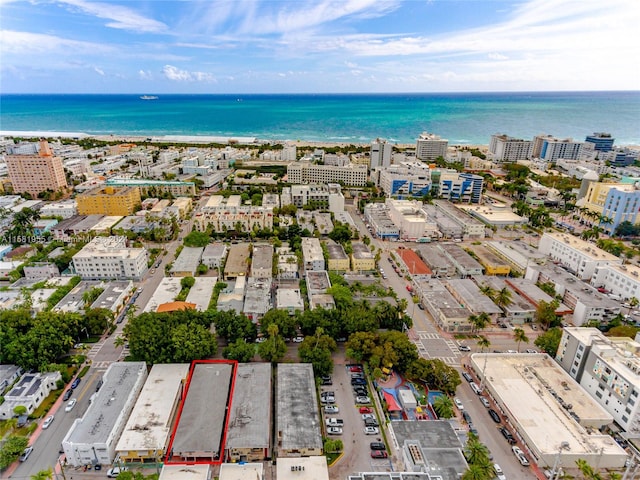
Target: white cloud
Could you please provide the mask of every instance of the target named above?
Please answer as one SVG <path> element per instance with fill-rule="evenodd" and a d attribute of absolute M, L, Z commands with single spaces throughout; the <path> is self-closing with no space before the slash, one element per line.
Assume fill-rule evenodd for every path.
<path fill-rule="evenodd" d="M 150 71 L 146 71 L 141 69 L 141 70 L 138 71 L 138 77 L 143 80 L 149 80 L 153 79 L 153 75 Z"/>
<path fill-rule="evenodd" d="M 101 69 L 98 67 L 94 67 L 93 70 L 97 73 L 102 76 L 105 76 L 105 72 Z"/>
<path fill-rule="evenodd" d="M 171 65 L 165 65 L 163 68 L 163 73 L 166 78 L 172 81 L 183 82 L 204 82 L 211 83 L 216 82 L 216 78 L 212 74 L 204 72 L 183 70 Z"/>
<path fill-rule="evenodd" d="M 487 55 L 489 59 L 496 60 L 504 60 L 508 59 L 508 57 L 499 53 L 493 52 L 494 53 L 490 53 Z"/>
<path fill-rule="evenodd" d="M 124 30 L 141 33 L 154 33 L 165 32 L 169 29 L 166 24 L 144 16 L 129 8 L 119 5 L 97 2 L 90 2 L 83 0 L 59 0 L 64 3 L 77 8 L 87 14 L 96 16 L 96 17 L 109 20 L 105 25 L 111 28 Z"/>
<path fill-rule="evenodd" d="M 0 43 L 2 46 L 2 53 L 24 54 L 31 55 L 35 53 L 51 53 L 55 52 L 79 54 L 93 54 L 104 53 L 114 51 L 111 47 L 97 43 L 72 40 L 52 35 L 8 30 L 0 30 Z"/>

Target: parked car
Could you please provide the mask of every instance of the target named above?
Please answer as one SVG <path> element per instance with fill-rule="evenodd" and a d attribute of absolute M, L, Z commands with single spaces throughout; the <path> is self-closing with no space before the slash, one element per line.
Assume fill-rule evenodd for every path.
<path fill-rule="evenodd" d="M 370 449 L 373 450 L 386 450 L 386 447 L 384 443 L 382 442 L 371 442 L 370 445 Z"/>
<path fill-rule="evenodd" d="M 327 434 L 330 435 L 340 435 L 343 433 L 343 429 L 340 427 L 328 427 L 327 430 Z"/>
<path fill-rule="evenodd" d="M 456 406 L 460 411 L 464 411 L 464 406 L 460 399 L 456 397 L 455 399 L 454 397 L 454 402 Z"/>
<path fill-rule="evenodd" d="M 368 419 L 364 420 L 365 427 L 366 426 L 375 427 L 380 426 L 375 418 L 373 419 Z"/>
<path fill-rule="evenodd" d="M 326 397 L 321 397 L 321 403 L 324 404 L 331 404 L 335 403 L 335 397 L 333 396 L 324 396 Z"/>
<path fill-rule="evenodd" d="M 351 385 L 366 385 L 366 380 L 363 378 L 352 378 L 351 381 Z"/>
<path fill-rule="evenodd" d="M 371 402 L 370 398 L 367 396 L 360 396 L 356 397 L 356 403 L 361 404 L 370 404 Z"/>
<path fill-rule="evenodd" d="M 501 433 L 505 438 L 509 444 L 513 444 L 512 445 L 516 443 L 515 439 L 511 433 L 506 427 L 499 428 Z"/>
<path fill-rule="evenodd" d="M 357 365 L 349 365 L 349 371 L 352 372 L 363 372 L 363 368 L 361 365 Z"/>
<path fill-rule="evenodd" d="M 335 418 L 330 418 L 326 419 L 326 425 L 329 426 L 336 426 L 340 427 L 344 426 L 344 421 L 343 419 Z"/>
<path fill-rule="evenodd" d="M 54 419 L 55 418 L 54 415 L 49 415 L 44 421 L 42 425 L 42 429 L 46 429 L 50 426 Z"/>
<path fill-rule="evenodd" d="M 506 480 L 506 477 L 504 473 L 499 464 L 494 464 L 494 471 L 496 475 L 496 479 L 499 480 Z"/>
<path fill-rule="evenodd" d="M 468 412 L 464 411 L 463 410 L 462 415 L 464 420 L 469 424 L 473 423 L 472 422 L 471 417 Z"/>
<path fill-rule="evenodd" d="M 323 376 L 322 375 L 321 380 L 322 385 L 332 385 L 332 377 L 330 376 Z"/>
<path fill-rule="evenodd" d="M 96 390 L 95 390 L 97 393 L 103 384 L 104 383 L 102 379 L 100 380 L 99 381 L 96 386 Z"/>
<path fill-rule="evenodd" d="M 461 344 L 458 346 L 459 350 L 459 351 L 466 352 L 470 352 L 471 350 L 471 348 L 467 345 Z"/>
<path fill-rule="evenodd" d="M 366 414 L 362 414 L 361 416 L 363 420 L 371 419 L 375 419 L 375 416 L 373 414 L 367 413 Z"/>
<path fill-rule="evenodd" d="M 77 388 L 81 381 L 81 379 L 80 377 L 76 377 L 73 381 L 71 385 L 70 384 L 71 389 L 73 389 Z"/>
<path fill-rule="evenodd" d="M 491 409 L 489 409 L 488 412 L 494 422 L 499 423 L 501 423 L 501 419 L 499 415 L 495 410 Z"/>
<path fill-rule="evenodd" d="M 321 397 L 334 396 L 335 396 L 335 392 L 333 391 L 325 391 L 321 393 Z"/>
<path fill-rule="evenodd" d="M 110 478 L 117 478 L 120 473 L 123 472 L 128 471 L 128 468 L 123 466 L 124 467 L 114 467 L 108 470 L 107 473 L 107 477 Z"/>
<path fill-rule="evenodd" d="M 372 458 L 383 459 L 388 458 L 388 454 L 386 451 L 374 450 L 370 452 Z"/>
<path fill-rule="evenodd" d="M 473 379 L 470 374 L 466 373 L 468 372 L 463 372 L 462 375 L 464 379 L 468 382 L 472 382 L 473 380 Z"/>
<path fill-rule="evenodd" d="M 257 339 L 256 337 L 255 343 L 262 343 L 266 341 L 268 339 L 265 337 L 258 337 Z"/>
<path fill-rule="evenodd" d="M 333 405 L 326 405 L 325 407 L 324 405 L 324 410 L 325 414 L 335 414 L 339 413 L 339 409 L 337 406 Z"/>
<path fill-rule="evenodd" d="M 519 461 L 523 466 L 528 466 L 530 465 L 528 460 L 524 453 L 519 447 L 514 445 L 513 447 L 512 445 L 512 451 Z"/>
<path fill-rule="evenodd" d="M 484 407 L 489 408 L 490 408 L 490 404 L 486 397 L 481 396 L 480 399 L 480 400 Z"/>
<path fill-rule="evenodd" d="M 364 414 L 372 413 L 373 412 L 372 408 L 368 407 L 360 407 L 359 412 L 359 413 Z"/>
<path fill-rule="evenodd" d="M 296 343 L 302 343 L 304 341 L 304 337 L 300 336 L 297 336 L 293 338 L 293 342 Z"/>
<path fill-rule="evenodd" d="M 32 446 L 28 446 L 23 452 L 20 456 L 19 459 L 20 462 L 25 462 L 31 454 L 32 453 L 34 449 Z"/>
<path fill-rule="evenodd" d="M 536 353 L 540 353 L 537 350 L 533 349 L 526 349 L 526 353 L 534 354 Z"/>
<path fill-rule="evenodd" d="M 68 401 L 71 397 L 73 393 L 73 390 L 69 389 L 67 390 L 66 390 L 63 396 L 63 401 Z"/>
<path fill-rule="evenodd" d="M 379 434 L 379 430 L 377 427 L 367 426 L 368 427 L 364 427 L 364 433 L 367 435 L 377 435 Z"/>
<path fill-rule="evenodd" d="M 65 408 L 66 413 L 67 412 L 70 412 L 75 406 L 77 402 L 77 399 L 74 398 L 68 402 Z"/>

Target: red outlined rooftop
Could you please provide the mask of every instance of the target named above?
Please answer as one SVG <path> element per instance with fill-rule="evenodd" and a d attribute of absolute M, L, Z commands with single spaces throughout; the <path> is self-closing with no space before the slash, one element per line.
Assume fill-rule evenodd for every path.
<path fill-rule="evenodd" d="M 431 275 L 432 271 L 424 262 L 413 250 L 409 249 L 398 249 L 396 253 L 400 256 L 407 267 L 410 274 L 413 275 Z"/>

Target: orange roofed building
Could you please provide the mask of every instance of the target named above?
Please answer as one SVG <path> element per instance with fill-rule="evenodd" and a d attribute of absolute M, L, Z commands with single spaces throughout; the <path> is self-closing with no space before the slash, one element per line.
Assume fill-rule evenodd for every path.
<path fill-rule="evenodd" d="M 187 310 L 196 310 L 196 304 L 188 302 L 180 301 L 173 301 L 175 302 L 170 302 L 159 305 L 157 309 L 157 313 L 162 313 L 178 311 Z"/>

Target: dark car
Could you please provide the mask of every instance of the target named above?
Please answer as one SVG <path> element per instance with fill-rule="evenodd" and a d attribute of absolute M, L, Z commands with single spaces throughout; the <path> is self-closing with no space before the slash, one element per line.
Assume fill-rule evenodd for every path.
<path fill-rule="evenodd" d="M 77 388 L 81 381 L 81 379 L 82 378 L 79 377 L 75 378 L 70 387 L 73 389 Z"/>
<path fill-rule="evenodd" d="M 516 443 L 515 439 L 511 433 L 506 427 L 499 428 L 501 433 L 505 438 L 508 442 L 508 443 L 512 445 Z"/>
<path fill-rule="evenodd" d="M 97 393 L 103 384 L 103 381 L 102 379 L 97 383 L 96 388 L 95 392 L 96 391 Z"/>
<path fill-rule="evenodd" d="M 366 380 L 362 378 L 352 378 L 351 381 L 351 385 L 366 385 Z"/>
<path fill-rule="evenodd" d="M 384 443 L 382 442 L 371 442 L 370 445 L 370 449 L 373 450 L 386 450 L 386 447 Z"/>
<path fill-rule="evenodd" d="M 371 456 L 372 458 L 376 458 L 383 459 L 388 458 L 388 455 L 386 451 L 374 450 L 375 451 L 371 451 Z"/>
<path fill-rule="evenodd" d="M 66 401 L 70 399 L 73 393 L 74 392 L 70 389 L 69 389 L 64 393 L 63 397 L 63 401 Z"/>
<path fill-rule="evenodd" d="M 365 426 L 370 426 L 375 427 L 379 426 L 379 425 L 376 419 L 365 419 L 364 422 Z"/>
<path fill-rule="evenodd" d="M 465 380 L 472 383 L 473 379 L 467 372 L 463 372 L 462 375 Z"/>
<path fill-rule="evenodd" d="M 321 380 L 322 385 L 332 385 L 332 377 L 330 376 L 323 376 L 322 375 Z"/>
<path fill-rule="evenodd" d="M 488 412 L 492 419 L 497 423 L 501 423 L 501 419 L 499 415 L 495 410 L 491 409 L 489 409 Z"/>
<path fill-rule="evenodd" d="M 464 411 L 462 413 L 464 420 L 468 423 L 472 423 L 471 417 L 470 416 L 468 412 Z"/>

